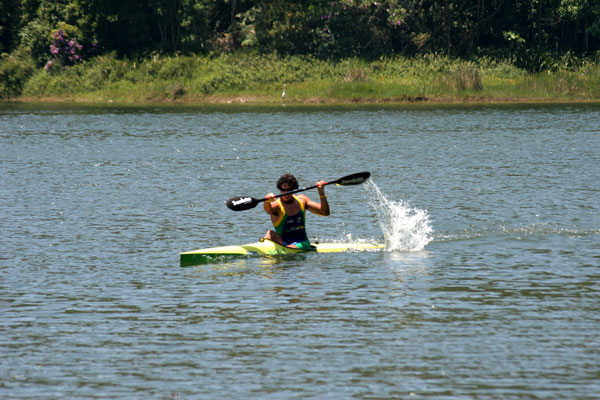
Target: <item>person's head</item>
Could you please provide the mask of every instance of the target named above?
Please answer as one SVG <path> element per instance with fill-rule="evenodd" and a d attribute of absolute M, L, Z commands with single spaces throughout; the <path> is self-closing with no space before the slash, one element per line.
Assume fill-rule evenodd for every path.
<path fill-rule="evenodd" d="M 298 183 L 296 179 L 293 175 L 288 173 L 288 174 L 283 175 L 278 179 L 277 183 L 277 187 L 280 191 L 285 192 L 295 190 L 299 187 Z"/>

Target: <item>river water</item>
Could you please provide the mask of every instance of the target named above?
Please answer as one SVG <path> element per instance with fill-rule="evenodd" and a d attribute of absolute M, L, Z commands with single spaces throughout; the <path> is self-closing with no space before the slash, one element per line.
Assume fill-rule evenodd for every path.
<path fill-rule="evenodd" d="M 600 391 L 600 105 L 579 105 L 344 107 L 119 107 L 1 104 L 0 115 L 0 399 L 40 399 L 89 398 L 226 399 L 421 399 L 597 399 Z M 359 186 L 325 188 L 333 212 L 329 218 L 308 215 L 308 232 L 313 241 L 385 241 L 386 251 L 339 254 L 312 254 L 272 259 L 255 257 L 180 268 L 179 253 L 197 248 L 254 242 L 271 226 L 261 207 L 238 213 L 228 210 L 222 202 L 236 195 L 262 196 L 275 191 L 276 178 L 289 170 L 306 186 L 357 172 L 371 171 L 371 181 Z"/>

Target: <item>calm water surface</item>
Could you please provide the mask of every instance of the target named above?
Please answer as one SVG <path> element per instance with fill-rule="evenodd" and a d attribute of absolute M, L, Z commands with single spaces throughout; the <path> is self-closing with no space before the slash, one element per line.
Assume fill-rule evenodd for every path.
<path fill-rule="evenodd" d="M 66 107 L 2 104 L 0 116 L 0 399 L 114 398 L 199 399 L 250 399 L 434 398 L 439 399 L 597 399 L 600 388 L 600 109 L 599 105 L 327 108 L 264 108 L 174 107 L 170 108 Z M 291 170 L 304 185 L 366 170 L 372 172 L 372 182 L 358 187 L 327 187 L 333 214 L 327 218 L 309 215 L 309 236 L 316 240 L 385 241 L 387 251 L 343 254 L 311 254 L 279 259 L 240 259 L 180 269 L 178 253 L 198 248 L 255 241 L 270 225 L 261 207 L 240 213 L 230 212 L 222 202 L 233 195 L 261 196 L 274 190 L 277 176 Z"/>

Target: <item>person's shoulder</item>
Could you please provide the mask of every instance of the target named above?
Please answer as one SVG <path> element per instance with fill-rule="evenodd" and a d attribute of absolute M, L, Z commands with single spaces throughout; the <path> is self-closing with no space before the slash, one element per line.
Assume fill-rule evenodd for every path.
<path fill-rule="evenodd" d="M 299 194 L 295 195 L 298 199 L 305 202 L 310 201 L 310 198 L 307 196 L 303 194 Z"/>

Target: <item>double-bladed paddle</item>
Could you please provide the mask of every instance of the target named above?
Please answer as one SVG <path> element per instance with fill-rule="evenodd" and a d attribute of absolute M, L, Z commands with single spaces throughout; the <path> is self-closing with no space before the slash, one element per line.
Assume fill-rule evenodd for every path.
<path fill-rule="evenodd" d="M 259 203 L 267 200 L 266 198 L 258 199 L 247 196 L 239 196 L 231 198 L 225 202 L 228 208 L 234 211 L 241 211 L 255 208 Z M 323 185 L 335 184 L 345 186 L 363 184 L 370 176 L 370 172 L 362 172 L 345 176 L 336 180 L 329 182 L 325 182 Z M 313 189 L 318 187 L 318 185 L 313 185 L 313 186 L 301 188 L 280 194 L 269 199 L 272 200 L 284 196 L 304 191 Z"/>

